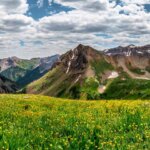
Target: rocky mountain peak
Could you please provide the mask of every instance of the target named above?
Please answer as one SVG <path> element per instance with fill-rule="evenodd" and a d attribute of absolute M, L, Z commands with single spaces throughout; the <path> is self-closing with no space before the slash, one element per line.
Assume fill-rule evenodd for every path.
<path fill-rule="evenodd" d="M 104 52 L 104 54 L 108 55 L 109 56 L 114 56 L 118 55 L 130 57 L 131 56 L 137 56 L 141 57 L 146 56 L 150 57 L 150 45 L 142 46 L 129 45 L 125 47 L 120 46 L 115 48 L 110 49 Z"/>
<path fill-rule="evenodd" d="M 66 74 L 67 74 L 71 71 L 79 72 L 84 71 L 84 68 L 85 70 L 87 66 L 90 61 L 94 59 L 92 58 L 96 58 L 100 56 L 100 52 L 96 51 L 96 50 L 89 46 L 85 46 L 81 44 L 79 44 L 76 48 L 72 49 L 66 53 L 61 57 L 61 61 L 65 67 L 66 69 Z"/>

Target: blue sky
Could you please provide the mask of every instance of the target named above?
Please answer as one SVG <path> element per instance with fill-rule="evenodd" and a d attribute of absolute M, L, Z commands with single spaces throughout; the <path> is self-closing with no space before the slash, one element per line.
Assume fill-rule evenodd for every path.
<path fill-rule="evenodd" d="M 31 16 L 32 17 L 36 20 L 38 20 L 43 17 L 45 16 L 49 16 L 62 12 L 68 12 L 74 9 L 71 7 L 67 7 L 55 2 L 54 0 L 50 2 L 47 0 L 28 0 L 29 8 L 26 14 L 27 16 Z"/>
<path fill-rule="evenodd" d="M 133 0 L 6 0 L 0 0 L 0 7 L 1 10 L 0 15 L 0 56 L 1 58 L 5 57 L 16 56 L 23 58 L 41 57 L 53 55 L 57 53 L 61 54 L 66 52 L 66 51 L 75 47 L 80 43 L 92 46 L 98 50 L 102 50 L 113 47 L 117 46 L 122 45 L 122 46 L 131 44 L 140 45 L 150 44 L 149 42 L 150 34 L 150 0 L 139 0 L 141 1 Z"/>

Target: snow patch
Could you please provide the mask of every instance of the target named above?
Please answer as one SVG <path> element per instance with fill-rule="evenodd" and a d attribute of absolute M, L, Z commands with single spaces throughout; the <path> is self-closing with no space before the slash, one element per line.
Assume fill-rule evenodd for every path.
<path fill-rule="evenodd" d="M 113 73 L 112 71 L 108 78 L 109 79 L 117 78 L 119 75 L 117 72 L 113 71 Z"/>
<path fill-rule="evenodd" d="M 106 89 L 106 86 L 102 85 L 100 85 L 98 90 L 100 94 L 104 93 Z"/>
<path fill-rule="evenodd" d="M 131 56 L 131 51 L 127 51 L 129 52 L 124 52 L 124 53 L 127 57 Z"/>
<path fill-rule="evenodd" d="M 66 73 L 67 74 L 68 74 L 71 66 L 72 60 L 74 60 L 75 56 L 75 53 L 76 49 L 72 50 L 74 49 L 71 50 L 72 52 L 71 60 L 68 62 L 68 67 Z"/>
<path fill-rule="evenodd" d="M 106 55 L 111 56 L 113 54 L 111 53 L 106 53 Z"/>
<path fill-rule="evenodd" d="M 142 54 L 144 53 L 140 51 L 136 51 L 138 52 L 137 53 Z"/>
<path fill-rule="evenodd" d="M 71 62 L 70 60 L 68 63 L 68 67 L 66 73 L 67 75 L 69 71 L 70 70 Z"/>
<path fill-rule="evenodd" d="M 150 50 L 147 50 L 148 53 L 150 53 Z"/>
<path fill-rule="evenodd" d="M 79 75 L 77 79 L 76 79 L 74 83 L 77 83 L 81 77 L 81 75 Z"/>
<path fill-rule="evenodd" d="M 110 49 L 105 49 L 104 51 L 106 54 L 109 50 Z"/>

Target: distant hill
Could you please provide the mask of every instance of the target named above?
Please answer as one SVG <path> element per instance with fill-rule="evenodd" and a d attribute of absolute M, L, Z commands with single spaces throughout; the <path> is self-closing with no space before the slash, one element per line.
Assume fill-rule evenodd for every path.
<path fill-rule="evenodd" d="M 21 59 L 16 57 L 12 57 L 3 59 L 0 60 L 0 74 L 9 79 L 15 82 L 21 86 L 19 87 L 22 87 L 31 82 L 38 79 L 39 78 L 43 75 L 52 67 L 53 63 L 59 59 L 59 55 L 54 55 L 56 56 L 41 58 L 34 58 L 29 60 L 25 59 Z"/>
<path fill-rule="evenodd" d="M 44 75 L 52 68 L 54 63 L 58 61 L 59 61 L 59 55 L 55 55 L 53 56 L 41 59 L 40 62 L 40 63 L 37 67 L 32 70 L 27 72 L 24 77 L 19 78 L 19 80 L 17 80 L 17 83 L 22 87 L 23 87 L 28 84 L 32 82 L 33 81 L 38 79 Z"/>
<path fill-rule="evenodd" d="M 150 45 L 142 46 L 138 46 L 130 45 L 126 47 L 123 47 L 119 46 L 119 47 L 107 50 L 106 50 L 104 54 L 106 55 L 109 61 L 112 64 L 117 68 L 121 68 L 125 72 L 132 78 L 139 79 L 145 79 L 149 80 L 150 78 Z"/>
<path fill-rule="evenodd" d="M 30 70 L 27 70 L 17 66 L 13 66 L 15 67 L 11 67 L 1 72 L 1 76 L 2 75 L 11 80 L 15 82 L 24 76 L 25 76 L 25 74 Z"/>
<path fill-rule="evenodd" d="M 150 47 L 149 45 L 141 47 L 137 47 L 133 45 L 130 45 L 126 47 L 118 47 L 113 49 L 105 50 L 104 52 L 100 52 L 96 50 L 91 47 L 82 45 L 81 44 L 73 49 L 69 51 L 60 57 L 60 61 L 55 64 L 52 70 L 45 75 L 43 77 L 27 86 L 26 91 L 28 93 L 40 94 L 59 97 L 63 97 L 79 99 L 85 99 L 116 98 L 120 99 L 124 98 L 129 99 L 131 98 L 136 99 L 140 98 L 143 99 L 150 98 L 150 93 L 149 89 L 150 81 Z"/>
<path fill-rule="evenodd" d="M 11 80 L 15 82 L 20 78 L 24 76 L 25 76 L 25 74 L 29 71 L 33 69 L 40 64 L 40 58 L 35 58 L 30 60 L 17 58 L 18 57 L 12 57 L 8 58 L 2 59 L 0 61 L 0 74 Z"/>

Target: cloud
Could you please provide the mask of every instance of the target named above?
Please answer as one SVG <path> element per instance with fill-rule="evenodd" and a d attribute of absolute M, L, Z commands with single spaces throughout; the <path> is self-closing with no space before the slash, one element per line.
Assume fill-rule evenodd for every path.
<path fill-rule="evenodd" d="M 95 11 L 93 12 L 98 11 L 103 11 L 107 9 L 109 2 L 108 4 L 108 0 L 91 0 L 93 1 L 89 0 L 83 0 L 85 1 L 77 0 L 55 0 L 55 2 L 60 3 L 66 6 L 72 7 L 78 9 L 86 11 Z"/>
<path fill-rule="evenodd" d="M 138 0 L 140 1 L 134 0 L 123 0 L 121 1 L 127 4 L 150 4 L 150 0 Z"/>
<path fill-rule="evenodd" d="M 34 20 L 31 13 L 31 17 L 25 16 L 25 13 L 28 9 L 28 5 L 25 0 L 14 0 L 12 5 L 8 6 L 12 3 L 12 0 L 0 0 L 0 7 L 2 11 L 0 13 L 0 57 L 4 57 L 14 55 L 27 58 L 34 57 L 46 56 L 58 53 L 63 53 L 68 50 L 76 46 L 77 44 L 82 43 L 86 45 L 90 45 L 100 50 L 107 48 L 116 46 L 121 45 L 126 45 L 130 44 L 143 45 L 149 43 L 150 33 L 150 14 L 145 9 L 143 5 L 149 3 L 150 1 L 142 0 L 138 1 L 130 0 L 122 0 L 122 5 L 116 5 L 116 0 L 110 2 L 107 0 L 83 0 L 85 1 L 77 0 L 54 0 L 61 6 L 76 8 L 68 12 L 61 12 L 54 14 L 50 16 L 46 16 L 38 20 Z M 44 0 L 38 0 L 39 8 L 43 5 Z M 24 46 L 20 47 L 20 41 L 25 42 Z M 49 5 L 51 1 L 49 0 Z"/>
<path fill-rule="evenodd" d="M 37 0 L 37 5 L 39 8 L 43 7 L 44 0 Z"/>
<path fill-rule="evenodd" d="M 3 32 L 12 32 L 16 33 L 17 32 L 25 32 L 28 27 L 32 26 L 34 22 L 32 18 L 30 17 L 25 16 L 21 14 L 15 14 L 17 15 L 12 14 L 14 15 L 6 15 L 2 17 L 1 16 L 0 23 L 0 31 Z"/>
<path fill-rule="evenodd" d="M 22 14 L 26 12 L 28 8 L 28 3 L 27 5 L 26 0 L 1 0 L 0 3 L 0 10 L 5 12 L 9 14 L 16 13 L 14 14 L 18 13 L 22 13 Z"/>

